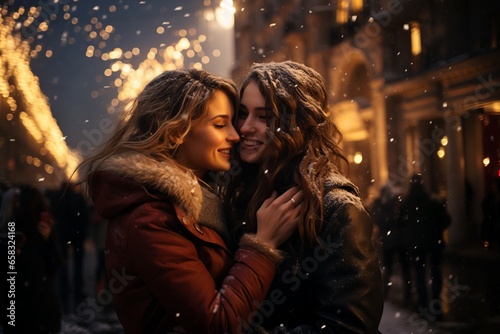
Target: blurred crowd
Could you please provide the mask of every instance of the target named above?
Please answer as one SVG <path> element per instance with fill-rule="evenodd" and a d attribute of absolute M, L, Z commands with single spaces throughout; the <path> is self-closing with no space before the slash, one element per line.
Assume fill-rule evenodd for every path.
<path fill-rule="evenodd" d="M 406 189 L 397 188 L 389 182 L 382 187 L 378 195 L 369 206 L 369 210 L 377 229 L 380 242 L 380 259 L 385 289 L 384 293 L 387 298 L 397 272 L 397 276 L 401 277 L 402 293 L 400 300 L 401 304 L 415 310 L 424 318 L 429 321 L 441 321 L 443 316 L 441 293 L 443 283 L 442 270 L 442 256 L 446 245 L 445 234 L 446 229 L 453 223 L 446 206 L 446 198 L 441 198 L 427 191 L 422 175 L 414 174 L 410 179 Z M 481 241 L 488 249 L 500 251 L 500 204 L 499 181 L 497 181 L 482 200 L 482 217 L 480 236 Z"/>
<path fill-rule="evenodd" d="M 104 241 L 107 222 L 95 214 L 90 203 L 79 186 L 65 182 L 57 189 L 42 189 L 26 184 L 12 185 L 2 184 L 0 196 L 0 226 L 2 254 L 9 254 L 15 243 L 15 261 L 7 263 L 6 273 L 11 273 L 15 284 L 15 293 L 9 296 L 7 292 L 10 287 L 6 278 L 1 280 L 1 302 L 5 310 L 14 301 L 15 305 L 14 318 L 2 317 L 3 333 L 61 333 L 61 319 L 66 315 L 75 314 L 89 296 L 94 296 L 98 289 L 102 289 L 106 283 L 104 264 Z M 90 275 L 84 272 L 84 255 L 89 248 L 93 248 L 95 272 L 91 274 L 95 291 L 90 291 L 83 280 Z M 15 319 L 15 327 L 8 323 L 11 319 Z"/>

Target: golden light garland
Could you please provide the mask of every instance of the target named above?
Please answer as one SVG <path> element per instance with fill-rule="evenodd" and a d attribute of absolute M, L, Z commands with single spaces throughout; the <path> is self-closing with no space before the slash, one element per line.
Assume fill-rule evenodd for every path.
<path fill-rule="evenodd" d="M 12 113 L 18 113 L 21 123 L 34 140 L 43 146 L 54 159 L 57 166 L 67 178 L 73 173 L 80 160 L 78 153 L 70 149 L 64 140 L 62 132 L 52 114 L 45 95 L 41 91 L 38 78 L 31 72 L 29 55 L 30 49 L 28 42 L 13 35 L 15 21 L 9 17 L 0 16 L 0 94 L 10 107 Z M 18 103 L 8 102 L 22 99 L 23 110 L 19 110 Z M 16 85 L 12 87 L 9 81 L 13 77 Z"/>

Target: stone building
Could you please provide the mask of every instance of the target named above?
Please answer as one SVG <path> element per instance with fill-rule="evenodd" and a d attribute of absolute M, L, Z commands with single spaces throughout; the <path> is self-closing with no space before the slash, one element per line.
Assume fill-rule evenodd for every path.
<path fill-rule="evenodd" d="M 390 181 L 404 190 L 411 175 L 417 172 L 424 176 L 428 190 L 445 199 L 454 222 L 448 232 L 449 245 L 460 245 L 478 238 L 482 219 L 481 204 L 487 185 L 500 176 L 500 56 L 500 2 L 484 0 L 280 0 L 235 0 L 235 65 L 231 74 L 238 83 L 253 62 L 292 60 L 304 63 L 314 68 L 324 76 L 329 87 L 333 116 L 344 136 L 342 145 L 351 163 L 350 177 L 359 185 L 365 200 L 370 201 L 384 183 Z"/>

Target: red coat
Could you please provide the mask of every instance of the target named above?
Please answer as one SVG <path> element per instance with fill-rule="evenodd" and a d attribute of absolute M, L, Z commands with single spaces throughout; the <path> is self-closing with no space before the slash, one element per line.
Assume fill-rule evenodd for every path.
<path fill-rule="evenodd" d="M 253 235 L 247 235 L 234 255 L 228 250 L 220 234 L 205 224 L 197 224 L 203 202 L 200 185 L 191 175 L 172 165 L 160 163 L 136 153 L 107 159 L 93 175 L 90 185 L 92 197 L 97 213 L 109 220 L 106 241 L 106 268 L 117 314 L 124 327 L 126 333 L 164 333 L 168 332 L 195 333 L 238 333 L 243 332 L 266 293 L 274 277 L 279 256 L 276 252 L 259 243 Z"/>

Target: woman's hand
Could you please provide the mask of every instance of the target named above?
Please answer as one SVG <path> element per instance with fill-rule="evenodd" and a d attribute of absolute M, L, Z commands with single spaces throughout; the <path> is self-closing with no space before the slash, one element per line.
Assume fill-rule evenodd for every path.
<path fill-rule="evenodd" d="M 257 231 L 256 236 L 263 241 L 269 244 L 271 247 L 276 248 L 288 239 L 296 229 L 298 225 L 298 220 L 302 207 L 303 193 L 299 187 L 293 187 L 278 197 L 276 192 L 273 192 L 272 196 L 265 200 L 261 206 L 257 211 L 256 215 L 257 219 Z"/>

